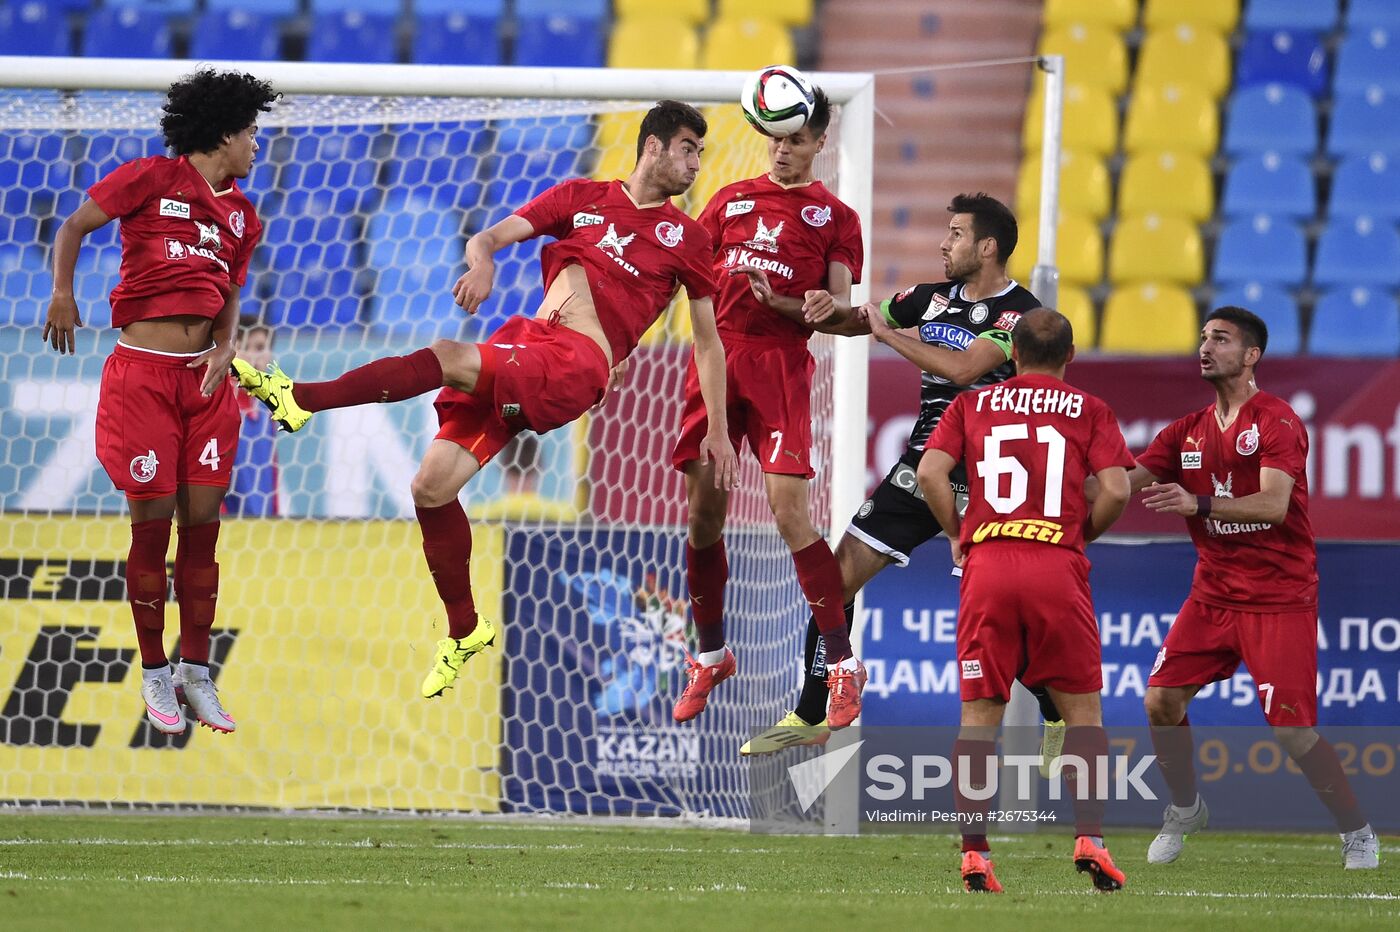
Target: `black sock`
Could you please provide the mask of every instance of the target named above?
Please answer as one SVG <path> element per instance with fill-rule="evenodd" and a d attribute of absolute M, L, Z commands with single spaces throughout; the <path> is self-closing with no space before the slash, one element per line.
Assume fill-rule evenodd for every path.
<path fill-rule="evenodd" d="M 1048 689 L 1041 687 L 1028 687 L 1030 691 L 1035 697 L 1039 705 L 1042 717 L 1047 722 L 1055 722 L 1062 721 L 1062 717 L 1049 693 Z"/>
<path fill-rule="evenodd" d="M 801 694 L 795 712 L 803 721 L 815 725 L 825 719 L 829 693 L 826 682 L 825 645 L 813 618 L 809 616 L 804 652 L 804 674 Z M 844 608 L 848 633 L 852 630 L 854 618 L 854 601 L 845 604 Z"/>

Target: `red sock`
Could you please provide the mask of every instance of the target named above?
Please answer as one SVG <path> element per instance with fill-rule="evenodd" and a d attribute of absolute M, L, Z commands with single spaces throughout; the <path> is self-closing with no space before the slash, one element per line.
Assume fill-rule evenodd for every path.
<path fill-rule="evenodd" d="M 827 669 L 852 656 L 851 648 L 844 609 L 843 588 L 840 567 L 826 540 L 820 538 L 804 549 L 792 553 L 799 583 L 811 608 L 813 617 L 825 643 Z"/>
<path fill-rule="evenodd" d="M 470 524 L 460 502 L 456 499 L 442 506 L 415 508 L 423 538 L 423 550 L 438 593 L 446 608 L 449 636 L 461 639 L 471 633 L 478 623 L 470 583 L 470 562 L 472 539 Z"/>
<path fill-rule="evenodd" d="M 179 527 L 174 576 L 175 592 L 179 607 L 180 623 L 180 655 L 182 660 L 208 664 L 211 626 L 214 620 L 219 579 L 219 566 L 215 560 L 216 545 L 221 524 L 217 520 L 207 524 Z"/>
<path fill-rule="evenodd" d="M 719 650 L 726 646 L 723 622 L 723 599 L 729 571 L 724 540 L 722 536 L 717 542 L 705 548 L 697 549 L 688 540 L 686 547 L 686 568 L 691 610 L 697 633 L 699 652 Z"/>
<path fill-rule="evenodd" d="M 1179 807 L 1186 808 L 1194 805 L 1198 796 L 1194 763 L 1194 744 L 1188 716 L 1184 715 L 1180 723 L 1175 726 L 1154 726 L 1150 728 L 1151 739 L 1159 768 L 1168 787 L 1173 804 Z"/>
<path fill-rule="evenodd" d="M 1342 833 L 1354 831 L 1367 824 L 1335 750 L 1326 739 L 1319 736 L 1315 745 L 1296 762 L 1324 805 L 1329 809 Z"/>
<path fill-rule="evenodd" d="M 297 403 L 304 409 L 311 412 L 374 403 L 390 403 L 410 398 L 443 386 L 442 366 L 434 351 L 426 348 L 408 355 L 378 359 L 349 371 L 332 381 L 296 383 L 295 394 Z"/>
<path fill-rule="evenodd" d="M 167 664 L 168 660 L 163 643 L 164 611 L 167 583 L 165 560 L 171 529 L 171 519 L 160 519 L 135 523 L 131 525 L 132 542 L 127 561 L 126 572 L 127 596 L 135 623 L 137 639 L 143 666 L 151 668 Z"/>
<path fill-rule="evenodd" d="M 1067 729 L 1062 753 L 1064 757 L 1074 757 L 1084 760 L 1085 769 L 1081 770 L 1076 760 L 1063 771 L 1067 789 L 1070 793 L 1075 820 L 1075 836 L 1103 836 L 1102 824 L 1106 799 L 1100 797 L 1100 781 L 1106 769 L 1109 747 L 1106 731 L 1100 726 L 1076 726 Z"/>
<path fill-rule="evenodd" d="M 990 797 L 979 800 L 970 798 L 964 790 L 982 790 L 987 786 L 990 767 L 995 765 L 996 742 L 958 738 L 954 742 L 953 761 L 956 812 L 958 813 L 962 836 L 962 851 L 989 851 L 987 836 L 988 815 L 993 801 Z"/>

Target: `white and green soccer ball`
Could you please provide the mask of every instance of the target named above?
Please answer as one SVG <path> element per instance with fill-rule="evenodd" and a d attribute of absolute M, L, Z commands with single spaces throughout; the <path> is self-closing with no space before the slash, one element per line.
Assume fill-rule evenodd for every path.
<path fill-rule="evenodd" d="M 797 132 L 805 126 L 815 107 L 815 93 L 813 85 L 798 69 L 783 65 L 770 65 L 755 72 L 746 80 L 741 96 L 741 103 L 745 117 L 754 128 L 765 135 L 775 137 L 787 136 Z"/>

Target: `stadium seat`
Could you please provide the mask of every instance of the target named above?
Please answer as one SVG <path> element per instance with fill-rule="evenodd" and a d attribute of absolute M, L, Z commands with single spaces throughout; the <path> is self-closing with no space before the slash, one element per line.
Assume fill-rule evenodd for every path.
<path fill-rule="evenodd" d="M 1260 215 L 1253 217 L 1229 221 L 1222 229 L 1215 249 L 1213 279 L 1218 283 L 1260 282 L 1288 286 L 1300 286 L 1307 277 L 1307 242 L 1302 226 L 1286 218 Z"/>
<path fill-rule="evenodd" d="M 197 5 L 196 0 L 106 0 L 102 5 L 112 7 L 127 6 L 162 15 L 167 17 L 174 16 L 188 16 L 194 14 Z"/>
<path fill-rule="evenodd" d="M 1056 261 L 1061 283 L 1091 286 L 1098 284 L 1103 276 L 1103 244 L 1098 225 L 1088 218 L 1063 212 L 1059 219 L 1056 240 Z M 1028 284 L 1037 258 L 1039 241 L 1037 224 L 1032 220 L 1020 224 L 1018 244 L 1008 264 L 1008 272 L 1018 281 Z"/>
<path fill-rule="evenodd" d="M 1118 213 L 1124 217 L 1152 214 L 1181 216 L 1196 223 L 1205 222 L 1215 211 L 1215 199 L 1213 179 L 1207 161 L 1199 156 L 1164 152 L 1146 152 L 1129 157 L 1121 174 L 1118 195 Z"/>
<path fill-rule="evenodd" d="M 1135 79 L 1139 87 L 1149 85 L 1195 85 L 1204 88 L 1212 99 L 1218 99 L 1230 86 L 1232 70 L 1229 46 L 1225 38 L 1213 30 L 1188 24 L 1150 30 L 1140 47 Z"/>
<path fill-rule="evenodd" d="M 671 19 L 680 19 L 693 27 L 707 22 L 711 17 L 711 0 L 614 0 L 613 7 L 614 16 L 619 21 L 635 18 L 657 17 Z"/>
<path fill-rule="evenodd" d="M 1114 284 L 1153 282 L 1194 285 L 1202 280 L 1204 272 L 1204 258 L 1201 237 L 1195 224 L 1181 217 L 1146 215 L 1121 219 L 1114 230 L 1110 249 L 1109 276 Z"/>
<path fill-rule="evenodd" d="M 772 21 L 787 27 L 801 27 L 813 22 L 814 0 L 718 0 L 717 18 L 728 19 L 754 18 Z"/>
<path fill-rule="evenodd" d="M 460 273 L 465 242 L 463 231 L 465 215 L 460 209 L 445 209 L 422 195 L 399 192 L 389 197 L 382 208 L 370 218 L 366 229 L 367 265 L 375 272 L 375 283 L 370 302 L 370 325 L 377 329 L 418 342 L 456 335 L 466 315 L 452 302 L 451 287 Z"/>
<path fill-rule="evenodd" d="M 272 17 L 287 17 L 300 13 L 301 7 L 299 0 L 205 0 L 204 7 L 206 11 L 225 11 L 238 10 L 249 13 Z"/>
<path fill-rule="evenodd" d="M 1239 18 L 1239 0 L 1146 0 L 1143 17 L 1144 28 L 1152 29 L 1184 23 L 1211 29 L 1220 34 L 1227 35 L 1232 32 Z"/>
<path fill-rule="evenodd" d="M 1377 27 L 1392 29 L 1400 29 L 1400 5 L 1391 0 L 1349 0 L 1347 11 L 1347 24 L 1351 29 Z"/>
<path fill-rule="evenodd" d="M 595 143 L 598 154 L 592 177 L 596 180 L 608 180 L 625 177 L 636 163 L 635 142 L 642 114 L 638 112 L 613 112 L 598 115 Z M 709 172 L 702 169 L 696 183 L 703 183 Z M 710 135 L 713 140 L 713 127 Z"/>
<path fill-rule="evenodd" d="M 794 61 L 795 51 L 792 39 L 787 29 L 768 21 L 748 19 L 717 19 L 708 29 L 702 50 L 700 67 L 709 70 L 751 70 L 776 62 Z"/>
<path fill-rule="evenodd" d="M 382 17 L 396 20 L 404 11 L 404 0 L 309 0 L 310 9 L 313 14 L 358 12 L 367 16 Z"/>
<path fill-rule="evenodd" d="M 1232 155 L 1250 152 L 1272 151 L 1287 155 L 1311 155 L 1317 147 L 1317 114 L 1311 98 L 1299 88 L 1276 84 L 1269 84 L 1240 90 L 1233 94 L 1229 106 L 1224 145 L 1225 151 Z"/>
<path fill-rule="evenodd" d="M 1276 29 L 1305 30 L 1320 33 L 1330 31 L 1338 21 L 1338 0 L 1249 0 L 1243 24 L 1247 30 L 1267 30 Z"/>
<path fill-rule="evenodd" d="M 499 32 L 500 22 L 497 16 L 479 16 L 464 12 L 420 13 L 414 17 L 414 38 L 412 48 L 412 61 L 423 64 L 493 66 L 502 64 L 501 44 Z"/>
<path fill-rule="evenodd" d="M 1268 329 L 1267 353 L 1271 356 L 1295 355 L 1301 352 L 1302 336 L 1298 308 L 1296 302 L 1288 291 L 1278 286 L 1254 282 L 1217 287 L 1212 307 L 1233 306 L 1248 309 L 1263 319 Z"/>
<path fill-rule="evenodd" d="M 1042 55 L 1064 55 L 1066 62 L 1066 77 L 1068 81 L 1102 88 L 1113 94 L 1121 94 L 1127 86 L 1128 60 L 1126 45 L 1118 32 L 1106 26 L 1077 23 L 1046 32 L 1041 39 L 1039 51 Z"/>
<path fill-rule="evenodd" d="M 634 68 L 664 68 L 693 69 L 699 66 L 699 38 L 695 27 L 683 19 L 652 16 L 640 16 L 620 20 L 614 24 L 609 41 L 607 63 L 608 67 Z"/>
<path fill-rule="evenodd" d="M 1315 100 L 1327 96 L 1329 89 L 1326 49 L 1317 36 L 1310 33 L 1281 31 L 1251 33 L 1246 37 L 1240 51 L 1237 66 L 1236 89 L 1274 83 L 1299 87 Z"/>
<path fill-rule="evenodd" d="M 1346 36 L 1339 48 L 1333 87 L 1335 93 L 1364 93 L 1372 87 L 1377 87 L 1390 94 L 1400 93 L 1400 29 L 1393 31 L 1379 27 L 1355 30 Z"/>
<path fill-rule="evenodd" d="M 1118 144 L 1118 118 L 1115 100 L 1107 90 L 1083 84 L 1065 84 L 1062 145 L 1065 149 L 1073 149 L 1099 156 L 1109 156 L 1116 151 Z M 1026 150 L 1034 152 L 1040 150 L 1043 133 L 1043 85 L 1038 83 L 1026 109 L 1023 128 L 1023 139 Z"/>
<path fill-rule="evenodd" d="M 165 16 L 132 7 L 105 7 L 88 13 L 85 25 L 81 53 L 87 57 L 166 58 L 171 54 L 171 33 Z"/>
<path fill-rule="evenodd" d="M 384 187 L 400 200 L 411 195 L 424 197 L 442 208 L 453 207 L 470 208 L 483 203 L 485 182 L 492 174 L 482 162 L 492 145 L 492 135 L 483 122 L 461 126 L 444 127 L 434 124 L 397 125 L 390 128 L 390 142 L 384 174 Z"/>
<path fill-rule="evenodd" d="M 740 107 L 736 104 L 704 107 L 703 112 L 709 124 L 705 165 L 685 199 L 685 210 L 695 217 L 717 190 L 727 184 L 740 179 L 754 177 L 766 171 L 769 163 L 766 144 L 763 137 L 756 133 L 744 118 Z M 634 119 L 632 133 L 635 139 L 636 123 Z"/>
<path fill-rule="evenodd" d="M 1106 353 L 1137 355 L 1172 355 L 1191 352 L 1199 345 L 1200 322 L 1195 304 L 1187 290 L 1172 286 L 1148 283 L 1114 289 L 1105 306 L 1100 329 L 1099 349 Z"/>
<path fill-rule="evenodd" d="M 66 27 L 66 17 L 62 10 L 41 0 L 23 0 L 25 1 L 0 7 L 0 55 L 40 55 L 67 56 L 72 54 L 71 33 Z"/>
<path fill-rule="evenodd" d="M 47 309 L 54 288 L 46 248 L 3 242 L 0 246 L 0 325 L 32 327 L 42 324 L 47 316 Z"/>
<path fill-rule="evenodd" d="M 1111 208 L 1111 196 L 1108 171 L 1103 160 L 1094 155 L 1067 149 L 1061 153 L 1059 197 L 1059 209 L 1069 213 L 1082 215 L 1096 221 L 1104 220 Z M 1028 222 L 1038 215 L 1041 191 L 1041 166 L 1039 157 L 1022 158 L 1017 187 L 1017 214 Z"/>
<path fill-rule="evenodd" d="M 1074 332 L 1074 344 L 1077 350 L 1082 351 L 1091 350 L 1095 347 L 1097 336 L 1096 314 L 1092 300 L 1085 289 L 1073 286 L 1060 286 L 1056 309 L 1070 321 Z"/>
<path fill-rule="evenodd" d="M 605 27 L 602 19 L 579 15 L 558 13 L 538 16 L 517 16 L 513 64 L 523 66 L 560 67 L 602 67 L 605 61 L 604 38 Z"/>
<path fill-rule="evenodd" d="M 1296 219 L 1311 218 L 1316 212 L 1316 181 L 1310 166 L 1300 158 L 1270 152 L 1241 156 L 1231 166 L 1225 181 L 1222 211 L 1227 218 L 1265 214 Z"/>
<path fill-rule="evenodd" d="M 1308 350 L 1311 355 L 1332 356 L 1371 356 L 1392 357 L 1400 354 L 1400 310 L 1394 297 L 1382 291 L 1363 287 L 1343 287 L 1325 293 L 1314 309 L 1309 333 Z"/>
<path fill-rule="evenodd" d="M 307 61 L 370 63 L 392 63 L 397 61 L 396 18 L 382 13 L 368 14 L 355 10 L 338 12 L 317 12 L 312 15 L 306 54 Z"/>
<path fill-rule="evenodd" d="M 1139 85 L 1131 95 L 1125 129 L 1125 148 L 1129 154 L 1151 151 L 1171 151 L 1204 156 L 1215 154 L 1219 138 L 1219 124 L 1215 101 L 1199 87 L 1188 85 Z"/>
<path fill-rule="evenodd" d="M 1334 98 L 1332 115 L 1326 146 L 1329 155 L 1336 157 L 1354 154 L 1366 154 L 1374 151 L 1400 152 L 1400 94 L 1387 94 L 1377 89 L 1365 93 L 1339 94 Z"/>
<path fill-rule="evenodd" d="M 280 34 L 277 23 L 268 15 L 248 13 L 241 10 L 211 10 L 201 15 L 191 33 L 190 55 L 195 59 L 270 61 L 280 59 Z"/>
<path fill-rule="evenodd" d="M 601 21 L 608 16 L 610 5 L 609 0 L 515 0 L 514 6 L 517 17 L 533 17 L 557 15 L 565 15 Z"/>
<path fill-rule="evenodd" d="M 1364 156 L 1349 156 L 1339 163 L 1333 175 L 1328 213 L 1332 217 L 1368 215 L 1393 222 L 1400 221 L 1400 154 L 1392 156 L 1380 152 Z"/>
<path fill-rule="evenodd" d="M 1058 27 L 1078 23 L 1103 24 L 1121 32 L 1129 30 L 1135 25 L 1138 15 L 1138 0 L 1045 0 L 1043 18 L 1046 27 Z"/>
<path fill-rule="evenodd" d="M 1400 286 L 1400 235 L 1393 224 L 1366 216 L 1332 219 L 1319 239 L 1312 281 L 1319 287 L 1344 286 L 1372 286 L 1392 288 Z"/>

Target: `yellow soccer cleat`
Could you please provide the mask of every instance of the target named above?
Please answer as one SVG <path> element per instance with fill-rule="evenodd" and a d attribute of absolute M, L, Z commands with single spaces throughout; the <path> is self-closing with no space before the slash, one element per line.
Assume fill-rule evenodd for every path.
<path fill-rule="evenodd" d="M 261 372 L 243 360 L 235 357 L 231 364 L 231 370 L 241 386 L 254 398 L 263 403 L 271 413 L 271 419 L 285 432 L 296 432 L 308 422 L 312 415 L 297 404 L 293 394 L 294 382 L 273 362 L 268 365 L 266 372 Z"/>
<path fill-rule="evenodd" d="M 494 642 L 497 630 L 484 618 L 479 620 L 475 629 L 465 637 L 458 639 L 448 637 L 437 641 L 433 668 L 421 684 L 423 698 L 435 698 L 453 685 L 463 664 L 469 659 Z"/>
<path fill-rule="evenodd" d="M 775 725 L 746 742 L 740 749 L 741 756 L 754 756 L 774 753 L 785 748 L 813 745 L 824 745 L 830 737 L 830 731 L 825 720 L 815 725 L 810 724 L 798 716 L 795 711 L 788 713 Z"/>
<path fill-rule="evenodd" d="M 1043 778 L 1050 779 L 1052 762 L 1062 754 L 1066 727 L 1065 723 L 1061 721 L 1045 721 L 1043 727 L 1040 751 L 1041 762 L 1039 769 Z"/>

